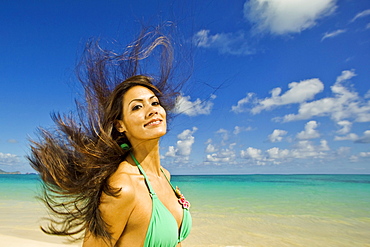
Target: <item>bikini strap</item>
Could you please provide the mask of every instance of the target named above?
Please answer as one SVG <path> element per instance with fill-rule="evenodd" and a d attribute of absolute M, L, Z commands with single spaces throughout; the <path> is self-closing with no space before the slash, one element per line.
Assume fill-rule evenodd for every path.
<path fill-rule="evenodd" d="M 176 189 L 172 184 L 166 175 L 162 168 L 160 168 L 160 169 L 168 182 L 174 191 L 176 191 Z"/>
<path fill-rule="evenodd" d="M 132 152 L 130 152 L 131 157 L 135 163 L 138 168 L 140 172 L 144 177 L 145 181 L 151 195 L 151 196 L 155 195 L 154 189 L 153 189 L 145 172 L 139 162 L 137 161 Z"/>

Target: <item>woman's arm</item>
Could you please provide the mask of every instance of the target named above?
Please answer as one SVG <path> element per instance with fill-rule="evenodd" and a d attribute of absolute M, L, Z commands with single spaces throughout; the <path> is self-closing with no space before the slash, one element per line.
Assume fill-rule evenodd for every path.
<path fill-rule="evenodd" d="M 89 232 L 86 232 L 85 237 L 83 244 L 83 247 L 111 247 L 115 245 L 121 236 L 129 219 L 129 217 L 134 207 L 135 195 L 133 187 L 125 185 L 121 190 L 118 197 L 109 196 L 103 193 L 101 199 L 101 203 L 99 209 L 103 219 L 108 226 L 108 230 L 112 235 L 112 240 L 110 245 L 109 240 L 105 240 L 101 237 L 95 236 Z"/>

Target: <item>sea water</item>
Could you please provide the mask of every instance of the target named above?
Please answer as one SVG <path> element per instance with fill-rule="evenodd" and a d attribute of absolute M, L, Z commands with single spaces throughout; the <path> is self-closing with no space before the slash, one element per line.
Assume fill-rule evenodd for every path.
<path fill-rule="evenodd" d="M 193 230 L 188 239 L 184 242 L 183 246 L 370 246 L 370 175 L 215 175 L 179 176 L 175 175 L 171 177 L 173 186 L 178 186 L 183 194 L 191 203 L 191 210 L 193 217 Z M 37 175 L 0 175 L 0 233 L 13 233 L 6 229 L 6 224 L 14 224 L 14 220 L 29 227 L 38 228 L 31 210 L 40 209 L 44 206 L 34 198 L 40 193 L 40 182 Z M 18 214 L 23 216 L 17 219 Z"/>

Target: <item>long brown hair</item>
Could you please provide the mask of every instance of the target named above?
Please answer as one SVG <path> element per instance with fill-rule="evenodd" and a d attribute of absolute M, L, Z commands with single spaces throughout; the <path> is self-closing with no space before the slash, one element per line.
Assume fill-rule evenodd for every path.
<path fill-rule="evenodd" d="M 51 130 L 39 129 L 38 140 L 31 141 L 31 153 L 28 158 L 32 167 L 39 173 L 43 183 L 43 192 L 41 197 L 52 214 L 49 225 L 41 228 L 45 233 L 72 237 L 74 240 L 83 238 L 83 234 L 86 230 L 95 235 L 109 241 L 111 237 L 107 224 L 103 220 L 99 210 L 100 197 L 103 192 L 111 196 L 116 196 L 120 189 L 110 187 L 107 181 L 127 155 L 128 151 L 121 148 L 120 144 L 125 143 L 129 144 L 126 136 L 118 132 L 114 126 L 114 121 L 122 118 L 122 106 L 123 96 L 127 90 L 136 85 L 145 86 L 154 92 L 159 99 L 162 106 L 168 111 L 172 109 L 174 105 L 176 87 L 170 82 L 172 78 L 172 70 L 173 50 L 169 39 L 155 30 L 151 32 L 142 32 L 137 40 L 119 54 L 102 48 L 94 41 L 87 44 L 82 60 L 78 68 L 80 72 L 78 76 L 84 88 L 84 101 L 76 101 L 77 114 L 62 114 L 58 113 L 51 115 L 56 127 Z M 159 75 L 149 76 L 142 73 L 140 66 L 141 61 L 149 56 L 156 47 L 160 48 L 159 66 Z"/>

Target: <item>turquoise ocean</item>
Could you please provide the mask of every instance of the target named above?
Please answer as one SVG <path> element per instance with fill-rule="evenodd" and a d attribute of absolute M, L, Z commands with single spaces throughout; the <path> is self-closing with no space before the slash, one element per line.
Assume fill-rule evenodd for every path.
<path fill-rule="evenodd" d="M 173 175 L 172 184 L 177 185 L 185 196 L 191 203 L 191 210 L 193 217 L 193 228 L 190 237 L 184 242 L 183 246 L 370 246 L 370 175 L 197 175 L 185 176 Z M 37 175 L 0 175 L 0 234 L 8 234 L 18 236 L 23 231 L 32 230 L 40 223 L 37 219 L 44 206 L 35 199 L 40 189 L 40 182 Z M 16 224 L 22 224 L 24 228 L 15 227 Z M 32 213 L 36 208 L 39 213 Z"/>

